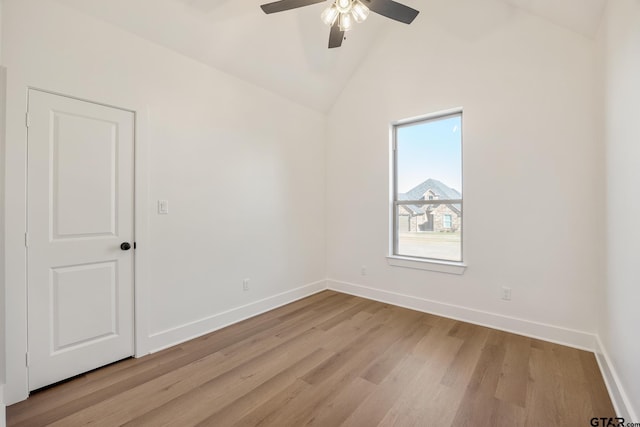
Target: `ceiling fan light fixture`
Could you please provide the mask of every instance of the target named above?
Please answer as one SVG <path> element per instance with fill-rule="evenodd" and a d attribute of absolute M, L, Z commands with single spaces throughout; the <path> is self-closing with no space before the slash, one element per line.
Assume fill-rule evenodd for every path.
<path fill-rule="evenodd" d="M 353 27 L 354 18 L 350 12 L 348 13 L 341 13 L 340 16 L 339 28 L 340 30 L 345 32 L 351 30 Z"/>
<path fill-rule="evenodd" d="M 321 15 L 321 18 L 325 25 L 329 26 L 333 26 L 335 22 L 338 17 L 339 13 L 338 9 L 335 4 L 332 4 L 323 11 Z"/>
<path fill-rule="evenodd" d="M 345 14 L 350 12 L 352 7 L 353 1 L 351 0 L 336 0 L 335 3 L 334 3 L 340 13 Z"/>
<path fill-rule="evenodd" d="M 363 4 L 360 0 L 355 0 L 353 3 L 352 9 L 351 11 L 354 18 L 357 23 L 361 23 L 365 21 L 369 15 L 369 8 Z"/>

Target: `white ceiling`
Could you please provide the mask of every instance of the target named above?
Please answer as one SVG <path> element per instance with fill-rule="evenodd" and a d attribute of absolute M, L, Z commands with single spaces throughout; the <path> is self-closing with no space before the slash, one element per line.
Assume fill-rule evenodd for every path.
<path fill-rule="evenodd" d="M 559 25 L 591 38 L 595 37 L 598 30 L 605 6 L 607 0 L 503 0 L 528 11 L 534 14 L 547 19 Z"/>
<path fill-rule="evenodd" d="M 324 112 L 330 108 L 373 43 L 389 31 L 401 31 L 405 26 L 372 13 L 366 23 L 357 25 L 339 49 L 327 49 L 329 29 L 320 22 L 319 15 L 327 3 L 322 3 L 277 14 L 265 15 L 258 6 L 271 0 L 57 0 L 63 3 L 159 44 L 316 110 Z M 596 33 L 606 0 L 502 0 L 586 36 L 593 37 Z M 419 10 L 429 0 L 400 0 L 406 4 Z"/>

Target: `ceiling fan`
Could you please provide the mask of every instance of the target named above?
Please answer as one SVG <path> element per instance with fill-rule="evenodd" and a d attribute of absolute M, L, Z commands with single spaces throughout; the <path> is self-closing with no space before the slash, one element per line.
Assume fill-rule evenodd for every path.
<path fill-rule="evenodd" d="M 331 0 L 331 4 L 323 11 L 321 18 L 324 23 L 331 27 L 328 48 L 335 48 L 340 47 L 344 38 L 344 33 L 352 28 L 354 22 L 361 23 L 366 19 L 370 10 L 386 17 L 409 25 L 418 14 L 417 10 L 392 0 Z M 281 0 L 261 5 L 262 10 L 267 14 L 275 13 L 319 3 L 327 0 Z"/>

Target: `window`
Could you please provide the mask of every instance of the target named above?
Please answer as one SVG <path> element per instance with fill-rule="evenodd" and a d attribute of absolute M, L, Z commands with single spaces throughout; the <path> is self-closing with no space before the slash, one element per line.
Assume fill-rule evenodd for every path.
<path fill-rule="evenodd" d="M 392 187 L 393 191 L 392 210 L 392 256 L 422 260 L 462 262 L 462 198 L 462 110 L 453 112 L 441 113 L 423 118 L 403 121 L 393 125 L 392 134 L 393 160 Z"/>
<path fill-rule="evenodd" d="M 451 229 L 452 227 L 452 215 L 445 214 L 443 218 L 443 228 L 447 229 Z"/>

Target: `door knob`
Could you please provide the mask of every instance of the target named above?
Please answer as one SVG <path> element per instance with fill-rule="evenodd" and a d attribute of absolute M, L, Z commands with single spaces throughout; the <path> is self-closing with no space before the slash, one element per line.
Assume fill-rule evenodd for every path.
<path fill-rule="evenodd" d="M 131 244 L 128 242 L 123 242 L 120 246 L 121 250 L 126 251 L 130 249 L 131 249 Z"/>

